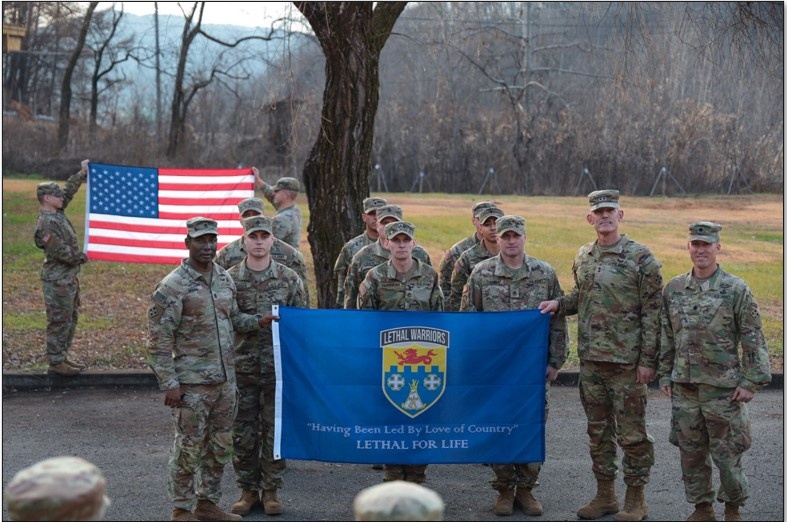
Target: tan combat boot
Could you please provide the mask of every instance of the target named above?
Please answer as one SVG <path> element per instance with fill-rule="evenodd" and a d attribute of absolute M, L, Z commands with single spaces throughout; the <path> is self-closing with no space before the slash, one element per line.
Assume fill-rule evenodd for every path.
<path fill-rule="evenodd" d="M 695 504 L 695 509 L 692 513 L 686 520 L 689 521 L 693 521 L 697 522 L 702 521 L 716 521 L 715 513 L 712 504 L 709 502 L 703 502 Z"/>
<path fill-rule="evenodd" d="M 727 521 L 741 521 L 742 519 L 739 509 L 739 504 L 727 502 L 725 503 L 724 520 Z"/>
<path fill-rule="evenodd" d="M 48 373 L 53 374 L 64 376 L 73 376 L 79 374 L 80 370 L 74 367 L 69 365 L 64 361 L 57 364 L 49 363 Z"/>
<path fill-rule="evenodd" d="M 242 521 L 242 517 L 239 515 L 223 512 L 218 506 L 209 500 L 205 499 L 198 499 L 196 508 L 194 509 L 193 514 L 199 521 Z"/>
<path fill-rule="evenodd" d="M 515 493 L 513 489 L 504 489 L 499 492 L 494 508 L 494 514 L 501 516 L 509 516 L 513 514 L 513 508 L 515 497 Z"/>
<path fill-rule="evenodd" d="M 602 517 L 608 514 L 613 514 L 618 513 L 619 507 L 615 491 L 615 485 L 614 480 L 601 480 L 597 479 L 597 491 L 596 495 L 588 504 L 577 511 L 577 516 L 582 519 L 594 520 Z"/>
<path fill-rule="evenodd" d="M 644 490 L 644 486 L 627 486 L 623 510 L 615 516 L 615 520 L 622 521 L 640 521 L 646 518 L 648 513 L 648 507 L 645 501 Z"/>
<path fill-rule="evenodd" d="M 171 516 L 171 521 L 176 522 L 189 522 L 198 521 L 199 519 L 194 516 L 191 512 L 185 509 L 177 508 L 173 508 Z"/>
<path fill-rule="evenodd" d="M 80 370 L 83 370 L 87 368 L 86 364 L 67 359 L 63 361 L 63 362 L 72 367 L 76 368 Z"/>
<path fill-rule="evenodd" d="M 281 505 L 277 497 L 277 489 L 263 491 L 262 502 L 265 514 L 268 515 L 277 515 L 281 514 Z"/>
<path fill-rule="evenodd" d="M 259 493 L 255 490 L 248 490 L 244 489 L 241 494 L 239 499 L 232 506 L 230 512 L 234 514 L 244 515 L 250 512 L 253 507 L 259 502 Z"/>
<path fill-rule="evenodd" d="M 532 488 L 518 487 L 517 486 L 515 500 L 526 516 L 539 516 L 543 514 L 543 508 L 541 504 L 532 494 Z"/>

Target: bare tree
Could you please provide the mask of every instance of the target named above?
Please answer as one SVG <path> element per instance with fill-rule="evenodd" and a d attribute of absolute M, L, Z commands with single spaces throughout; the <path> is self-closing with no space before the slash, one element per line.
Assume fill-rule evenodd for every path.
<path fill-rule="evenodd" d="M 324 91 L 320 133 L 302 171 L 310 210 L 308 237 L 313 257 L 318 293 L 318 307 L 329 308 L 335 301 L 336 292 L 332 270 L 334 262 L 343 244 L 359 232 L 359 216 L 362 211 L 362 200 L 368 196 L 374 123 L 379 97 L 379 55 L 407 2 L 382 2 L 375 5 L 365 2 L 296 2 L 295 6 L 309 22 L 325 54 L 326 83 Z"/>

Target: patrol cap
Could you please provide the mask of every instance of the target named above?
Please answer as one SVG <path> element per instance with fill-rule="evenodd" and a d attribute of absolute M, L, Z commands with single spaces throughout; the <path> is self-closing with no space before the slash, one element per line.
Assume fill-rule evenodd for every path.
<path fill-rule="evenodd" d="M 7 486 L 5 496 L 9 519 L 13 521 L 55 521 L 102 520 L 109 501 L 105 495 L 105 478 L 101 470 L 91 463 L 78 457 L 60 456 L 41 461 L 18 472 Z"/>
<path fill-rule="evenodd" d="M 300 188 L 300 183 L 296 178 L 290 177 L 282 177 L 277 181 L 273 187 L 273 191 L 284 190 L 289 190 L 299 192 Z"/>
<path fill-rule="evenodd" d="M 263 215 L 264 211 L 264 205 L 262 200 L 258 198 L 248 198 L 239 202 L 238 205 L 239 212 L 241 216 L 246 212 L 250 210 L 256 211 Z"/>
<path fill-rule="evenodd" d="M 189 237 L 195 238 L 203 235 L 210 234 L 218 235 L 217 222 L 212 219 L 199 216 L 189 219 L 186 223 Z"/>
<path fill-rule="evenodd" d="M 64 193 L 57 183 L 51 182 L 46 182 L 37 184 L 37 196 L 42 197 L 46 195 L 53 195 L 57 197 L 63 197 Z"/>
<path fill-rule="evenodd" d="M 366 488 L 357 494 L 353 503 L 354 516 L 356 521 L 410 521 L 414 520 L 425 521 L 442 521 L 444 517 L 444 503 L 439 494 L 428 488 L 414 483 L 397 480 L 382 483 Z"/>
<path fill-rule="evenodd" d="M 476 215 L 478 219 L 481 224 L 485 223 L 490 217 L 494 217 L 498 219 L 502 217 L 504 214 L 502 210 L 496 207 L 491 207 L 483 210 Z"/>
<path fill-rule="evenodd" d="M 502 236 L 505 231 L 512 231 L 521 236 L 525 234 L 525 220 L 523 217 L 514 215 L 505 215 L 497 219 L 496 223 L 498 236 Z"/>
<path fill-rule="evenodd" d="M 391 239 L 399 234 L 404 234 L 411 238 L 414 238 L 415 229 L 415 225 L 409 222 L 401 221 L 397 221 L 385 225 L 385 235 L 387 239 Z"/>
<path fill-rule="evenodd" d="M 590 193 L 588 196 L 591 211 L 601 208 L 613 208 L 618 209 L 620 208 L 619 199 L 619 190 L 599 190 Z"/>
<path fill-rule="evenodd" d="M 266 233 L 272 234 L 272 221 L 270 218 L 262 216 L 252 216 L 243 220 L 244 232 L 247 236 L 253 232 L 258 231 L 268 232 Z"/>
<path fill-rule="evenodd" d="M 483 210 L 496 207 L 495 203 L 491 201 L 482 201 L 473 205 L 472 209 L 472 213 L 473 217 L 477 217 Z"/>
<path fill-rule="evenodd" d="M 363 200 L 363 212 L 368 213 L 372 211 L 376 211 L 387 204 L 387 200 L 382 198 L 376 197 L 370 197 Z"/>
<path fill-rule="evenodd" d="M 689 225 L 689 241 L 703 241 L 709 243 L 718 243 L 720 240 L 719 233 L 722 229 L 722 225 L 713 222 L 705 221 L 700 221 Z"/>
<path fill-rule="evenodd" d="M 403 213 L 402 208 L 396 205 L 386 205 L 377 209 L 377 221 L 380 222 L 387 217 L 393 217 L 400 221 L 403 219 Z"/>

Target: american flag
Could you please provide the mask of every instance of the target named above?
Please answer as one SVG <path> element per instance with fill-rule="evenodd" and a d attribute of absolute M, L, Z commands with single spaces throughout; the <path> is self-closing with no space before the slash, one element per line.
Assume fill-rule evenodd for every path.
<path fill-rule="evenodd" d="M 237 205 L 241 200 L 254 196 L 254 176 L 251 169 L 203 169 L 151 168 L 90 163 L 89 167 L 86 218 L 85 250 L 90 259 L 125 262 L 175 264 L 189 255 L 184 243 L 187 232 L 185 221 L 196 216 L 210 217 L 218 222 L 218 249 L 242 235 Z"/>

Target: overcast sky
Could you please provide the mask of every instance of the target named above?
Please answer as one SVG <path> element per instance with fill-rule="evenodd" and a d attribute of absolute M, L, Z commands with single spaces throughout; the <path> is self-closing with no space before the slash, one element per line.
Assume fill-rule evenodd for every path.
<path fill-rule="evenodd" d="M 222 2 L 210 1 L 206 3 L 203 19 L 203 24 L 229 24 L 252 27 L 266 26 L 265 21 L 283 16 L 288 8 L 295 9 L 290 2 Z M 159 15 L 182 15 L 182 11 L 190 12 L 194 2 L 158 2 Z M 154 2 L 123 2 L 124 11 L 131 14 L 140 15 L 154 14 Z M 97 10 L 103 10 L 111 7 L 112 2 L 101 2 Z M 184 11 L 177 5 L 181 3 Z"/>

